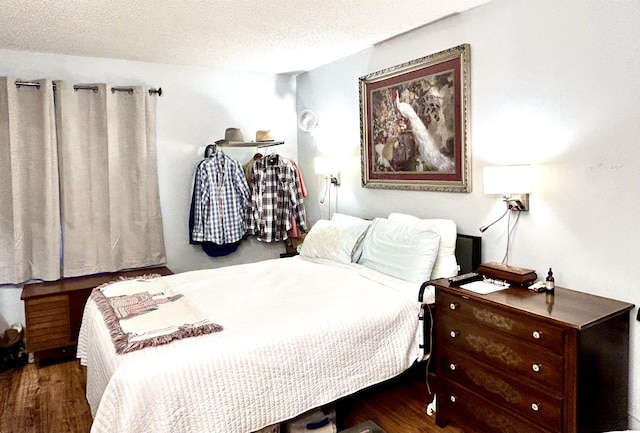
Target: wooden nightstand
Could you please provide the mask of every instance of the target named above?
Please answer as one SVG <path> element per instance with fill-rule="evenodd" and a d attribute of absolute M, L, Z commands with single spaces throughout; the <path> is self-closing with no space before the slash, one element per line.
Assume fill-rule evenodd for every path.
<path fill-rule="evenodd" d="M 584 433 L 627 429 L 628 420 L 629 312 L 635 305 L 557 287 L 554 295 L 540 294 L 521 288 L 511 288 L 486 295 L 480 295 L 452 286 L 445 280 L 436 280 L 436 368 L 437 424 L 443 426 L 450 421 L 468 431 L 492 433 L 506 432 L 529 433 Z"/>
<path fill-rule="evenodd" d="M 63 279 L 55 281 L 28 284 L 23 287 L 21 298 L 25 304 L 25 314 L 26 322 L 25 333 L 26 351 L 34 354 L 36 363 L 39 367 L 43 360 L 55 360 L 75 356 L 77 340 L 85 304 L 93 288 L 118 279 L 122 277 L 127 278 L 151 274 L 169 275 L 173 273 L 167 267 L 154 267 L 111 273 L 104 273 Z"/>

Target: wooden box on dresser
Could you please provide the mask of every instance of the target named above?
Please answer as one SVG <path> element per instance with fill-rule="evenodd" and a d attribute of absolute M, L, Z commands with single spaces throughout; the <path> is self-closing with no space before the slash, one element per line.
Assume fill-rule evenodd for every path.
<path fill-rule="evenodd" d="M 23 287 L 21 298 L 24 302 L 26 323 L 25 332 L 26 351 L 34 354 L 36 364 L 40 366 L 40 362 L 74 357 L 84 306 L 93 288 L 120 278 L 129 278 L 153 274 L 168 275 L 172 273 L 167 267 L 153 267 L 110 273 L 103 273 L 77 277 L 65 278 L 59 280 L 27 284 Z"/>
<path fill-rule="evenodd" d="M 584 433 L 626 429 L 628 424 L 629 330 L 629 312 L 635 305 L 557 287 L 554 295 L 514 287 L 482 295 L 450 285 L 447 279 L 434 281 L 436 289 L 435 331 L 436 335 L 436 423 L 442 427 L 450 421 L 467 433 Z"/>

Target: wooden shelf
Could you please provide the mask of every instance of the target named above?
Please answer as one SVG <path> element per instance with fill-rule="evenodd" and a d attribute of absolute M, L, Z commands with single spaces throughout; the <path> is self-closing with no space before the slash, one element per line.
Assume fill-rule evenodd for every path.
<path fill-rule="evenodd" d="M 275 146 L 284 144 L 284 141 L 271 141 L 267 142 L 247 142 L 228 144 L 217 144 L 217 146 L 228 148 L 247 148 L 254 147 L 258 148 Z"/>

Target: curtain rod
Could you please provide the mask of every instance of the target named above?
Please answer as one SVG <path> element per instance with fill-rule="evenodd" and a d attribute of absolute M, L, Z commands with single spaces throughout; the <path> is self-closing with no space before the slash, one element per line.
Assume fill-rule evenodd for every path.
<path fill-rule="evenodd" d="M 22 86 L 31 87 L 35 87 L 39 89 L 41 85 L 39 82 L 19 81 L 15 81 L 16 88 L 20 88 Z M 74 90 L 91 90 L 95 93 L 99 92 L 97 86 L 81 85 L 74 85 Z M 129 87 L 111 87 L 111 92 L 114 93 L 120 91 L 125 91 L 130 94 L 134 94 L 134 89 Z M 162 89 L 161 87 L 157 89 L 149 89 L 148 91 L 150 95 L 157 94 L 158 96 L 162 96 Z M 56 88 L 55 82 L 53 85 L 53 89 L 55 92 Z"/>

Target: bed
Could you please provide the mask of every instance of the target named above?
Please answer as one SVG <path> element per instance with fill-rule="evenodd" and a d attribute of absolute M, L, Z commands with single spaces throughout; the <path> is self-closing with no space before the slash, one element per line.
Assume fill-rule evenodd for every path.
<path fill-rule="evenodd" d="M 94 419 L 91 432 L 170 432 L 247 433 L 292 418 L 302 413 L 396 376 L 426 357 L 424 327 L 421 320 L 424 305 L 433 303 L 434 293 L 426 289 L 420 302 L 417 295 L 428 279 L 454 275 L 459 271 L 455 255 L 456 229 L 452 221 L 419 219 L 408 215 L 394 214 L 369 221 L 338 214 L 330 221 L 319 221 L 308 233 L 298 256 L 214 269 L 188 272 L 163 277 L 116 282 L 99 290 L 120 295 L 144 290 L 161 291 L 171 297 L 178 293 L 221 330 L 212 329 L 200 335 L 132 349 L 127 353 L 117 353 L 111 325 L 107 324 L 100 300 L 92 296 L 86 305 L 78 343 L 78 356 L 87 369 L 87 397 Z"/>

